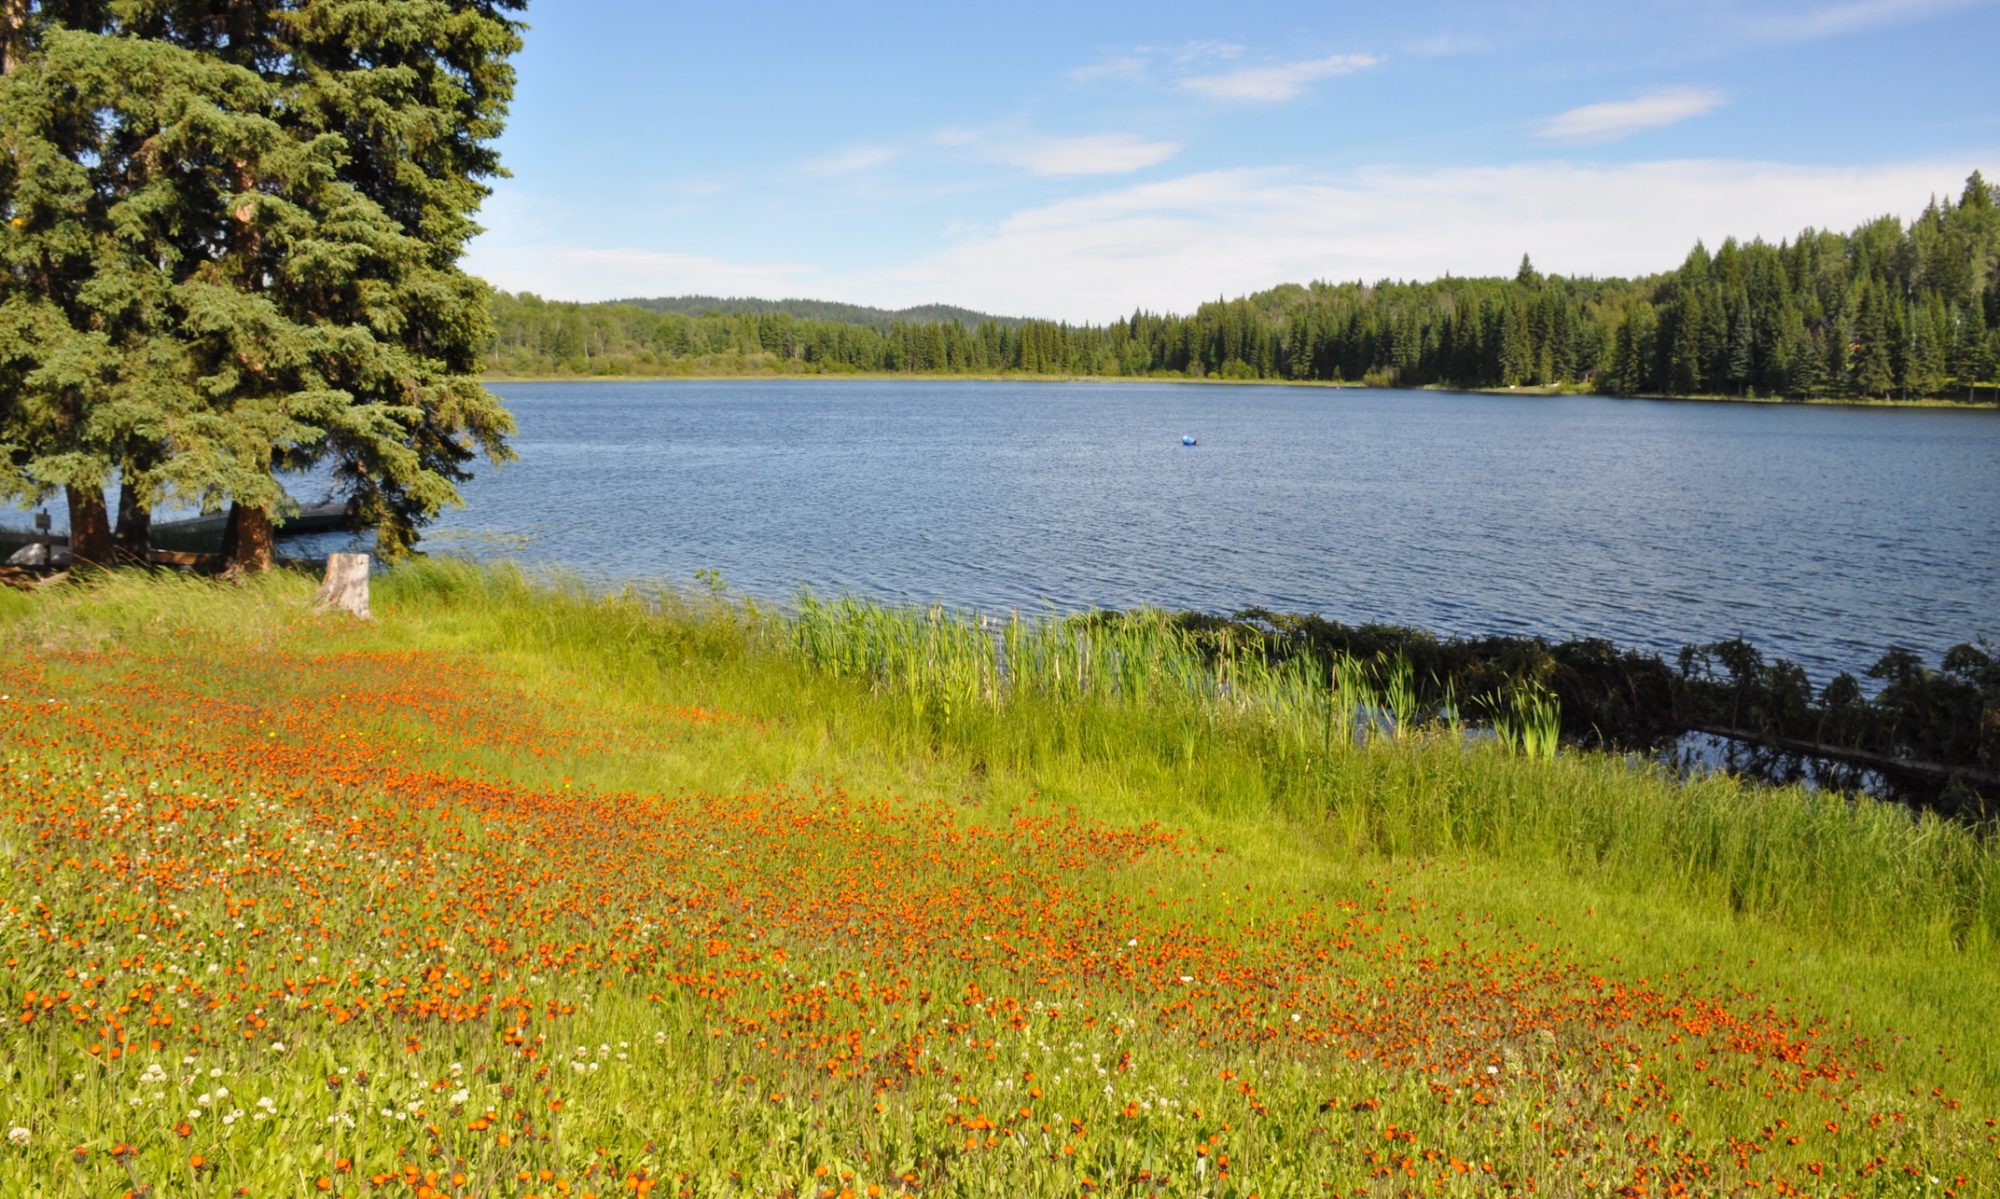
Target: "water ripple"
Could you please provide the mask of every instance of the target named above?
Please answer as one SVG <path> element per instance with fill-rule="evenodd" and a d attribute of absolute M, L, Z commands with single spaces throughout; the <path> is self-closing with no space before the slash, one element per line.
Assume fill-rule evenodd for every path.
<path fill-rule="evenodd" d="M 498 388 L 519 421 L 519 462 L 477 477 L 439 530 L 439 546 L 470 554 L 518 552 L 604 578 L 686 579 L 712 567 L 742 592 L 781 599 L 800 586 L 989 609 L 1155 605 L 1225 612 L 1256 604 L 1357 622 L 1386 620 L 1460 634 L 1588 635 L 1668 653 L 1684 642 L 1739 635 L 1803 663 L 1816 678 L 1864 668 L 1892 643 L 1932 653 L 1979 634 L 2000 638 L 2000 414 L 1237 387 L 747 381 L 643 384 L 508 385 Z"/>

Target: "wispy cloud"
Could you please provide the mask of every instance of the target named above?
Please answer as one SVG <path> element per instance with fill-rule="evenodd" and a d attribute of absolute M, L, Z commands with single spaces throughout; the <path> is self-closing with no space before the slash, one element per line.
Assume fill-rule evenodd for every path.
<path fill-rule="evenodd" d="M 1480 34 L 1457 32 L 1435 34 L 1418 39 L 1406 45 L 1408 53 L 1422 57 L 1450 57 L 1488 52 L 1493 48 L 1492 39 Z"/>
<path fill-rule="evenodd" d="M 1672 266 L 1698 238 L 1794 236 L 1802 227 L 1844 228 L 1956 186 L 1964 164 L 1916 162 L 1847 169 L 1726 160 L 1696 160 L 1614 165 L 1530 164 L 1493 168 L 1363 169 L 1336 179 L 1285 168 L 1214 171 L 1119 187 L 1098 194 L 1020 211 L 998 223 L 968 229 L 951 244 L 914 262 L 833 281 L 833 291 L 892 306 L 936 296 L 994 311 L 1015 311 L 1073 320 L 1103 320 L 1139 307 L 1183 311 L 1218 294 L 1237 295 L 1289 281 L 1437 277 L 1446 273 L 1510 275 L 1524 250 L 1545 270 L 1569 274 L 1641 274 Z"/>
<path fill-rule="evenodd" d="M 857 173 L 881 167 L 901 156 L 904 151 L 899 147 L 884 145 L 856 145 L 804 163 L 800 169 L 806 174 L 818 176 L 835 176 Z"/>
<path fill-rule="evenodd" d="M 1759 40 L 1793 42 L 1817 40 L 1915 21 L 1987 4 L 1991 0 L 1850 0 L 1844 3 L 1824 5 L 1787 12 L 1762 14 L 1748 21 L 1744 32 Z"/>
<path fill-rule="evenodd" d="M 1311 83 L 1327 78 L 1349 74 L 1377 64 L 1381 60 L 1369 54 L 1338 54 L 1322 58 L 1187 77 L 1179 81 L 1179 88 L 1216 99 L 1258 103 L 1278 103 L 1294 99 Z"/>
<path fill-rule="evenodd" d="M 1213 39 L 1194 39 L 1175 45 L 1143 45 L 1113 54 L 1097 62 L 1072 69 L 1064 74 L 1075 83 L 1090 83 L 1107 80 L 1136 81 L 1151 79 L 1160 68 L 1183 73 L 1199 64 L 1217 60 L 1232 60 L 1241 56 L 1247 48 L 1239 43 Z"/>
<path fill-rule="evenodd" d="M 1105 80 L 1137 80 L 1147 77 L 1152 67 L 1152 61 L 1142 53 L 1117 55 L 1088 65 L 1071 69 L 1064 74 L 1071 80 L 1078 83 L 1089 83 Z"/>
<path fill-rule="evenodd" d="M 1719 90 L 1699 87 L 1679 87 L 1650 92 L 1625 100 L 1605 102 L 1573 108 L 1546 121 L 1536 132 L 1542 138 L 1574 142 L 1606 142 L 1620 139 L 1645 130 L 1663 127 L 1711 112 L 1727 103 L 1727 96 Z"/>
<path fill-rule="evenodd" d="M 1056 177 L 1128 174 L 1165 161 L 1180 151 L 1178 142 L 1148 140 L 1131 134 L 1113 133 L 1067 137 L 1032 137 L 992 143 L 988 155 L 996 161 L 1025 168 L 1038 176 Z"/>

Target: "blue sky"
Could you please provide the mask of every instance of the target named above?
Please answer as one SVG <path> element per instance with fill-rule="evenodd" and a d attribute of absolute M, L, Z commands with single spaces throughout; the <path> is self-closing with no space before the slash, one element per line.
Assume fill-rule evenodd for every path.
<path fill-rule="evenodd" d="M 814 297 L 888 306 L 940 301 L 1011 314 L 1102 321 L 1142 307 L 1169 312 L 1290 281 L 1510 273 L 1524 251 L 1546 272 L 1639 273 L 1674 265 L 1697 237 L 1788 237 L 1807 225 L 1844 229 L 1883 212 L 1912 216 L 1932 193 L 1955 195 L 1973 167 L 2000 178 L 2000 99 L 1991 58 L 2000 41 L 2000 0 L 1638 0 L 1616 3 L 1048 3 L 695 5 L 624 0 L 540 0 L 532 5 L 515 106 L 501 149 L 514 178 L 498 182 L 467 265 L 499 286 L 568 300 L 690 293 Z"/>

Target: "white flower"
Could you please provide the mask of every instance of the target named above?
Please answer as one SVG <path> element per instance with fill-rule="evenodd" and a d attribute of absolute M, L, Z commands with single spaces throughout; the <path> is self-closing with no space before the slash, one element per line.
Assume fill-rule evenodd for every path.
<path fill-rule="evenodd" d="M 269 1049 L 272 1052 L 283 1052 L 286 1047 L 284 1043 L 279 1041 L 275 1041 L 270 1044 Z"/>
<path fill-rule="evenodd" d="M 7 1136 L 8 1141 L 15 1146 L 25 1146 L 30 1142 L 31 1136 L 30 1130 L 26 1127 L 14 1126 L 9 1129 Z"/>
<path fill-rule="evenodd" d="M 452 1093 L 449 1102 L 455 1106 L 462 1105 L 470 1099 L 469 1090 L 465 1089 L 460 1089 Z"/>

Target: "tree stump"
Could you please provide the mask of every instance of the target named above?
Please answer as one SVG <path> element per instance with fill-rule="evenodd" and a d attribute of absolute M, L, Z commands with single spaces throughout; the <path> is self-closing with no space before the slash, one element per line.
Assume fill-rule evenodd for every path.
<path fill-rule="evenodd" d="M 333 553 L 328 556 L 325 578 L 315 600 L 315 609 L 335 608 L 347 611 L 363 621 L 372 619 L 369 602 L 370 556 L 364 553 Z"/>

